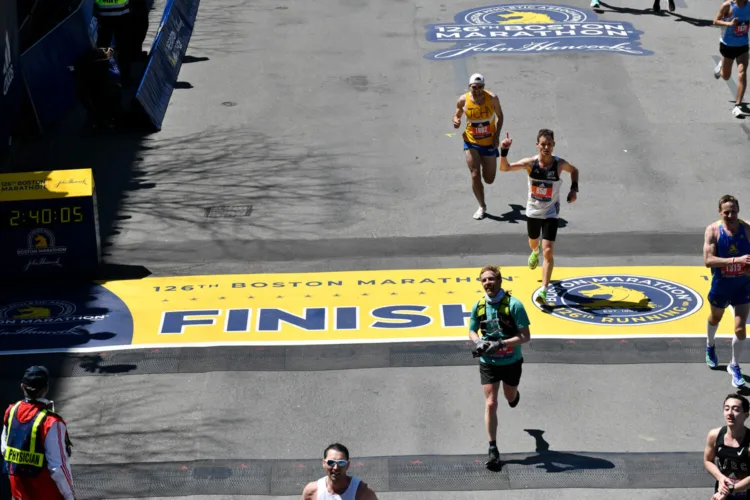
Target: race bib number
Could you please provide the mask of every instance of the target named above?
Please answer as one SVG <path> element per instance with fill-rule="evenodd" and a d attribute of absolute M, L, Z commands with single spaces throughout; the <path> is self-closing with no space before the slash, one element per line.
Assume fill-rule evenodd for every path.
<path fill-rule="evenodd" d="M 737 36 L 744 36 L 748 34 L 748 27 L 750 26 L 750 22 L 746 21 L 745 22 L 741 22 L 734 26 L 734 35 Z"/>
<path fill-rule="evenodd" d="M 723 274 L 727 276 L 739 276 L 744 274 L 744 264 L 738 263 L 733 263 L 735 264 L 730 264 L 724 267 Z"/>
<path fill-rule="evenodd" d="M 531 186 L 531 196 L 535 199 L 541 201 L 551 201 L 553 189 L 551 184 L 549 184 L 538 182 L 533 182 Z"/>
<path fill-rule="evenodd" d="M 488 121 L 483 123 L 472 123 L 471 128 L 472 136 L 477 139 L 487 138 L 491 136 L 490 125 Z"/>
<path fill-rule="evenodd" d="M 503 358 L 512 357 L 514 353 L 514 349 L 511 347 L 505 347 L 501 349 L 500 349 L 494 353 L 489 357 L 493 358 Z"/>

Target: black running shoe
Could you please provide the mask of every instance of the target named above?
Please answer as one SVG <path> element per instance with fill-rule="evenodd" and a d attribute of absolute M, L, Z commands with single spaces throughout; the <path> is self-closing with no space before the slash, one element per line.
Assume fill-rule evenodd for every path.
<path fill-rule="evenodd" d="M 653 11 L 656 12 L 660 12 L 660 0 L 655 0 L 653 6 Z"/>
<path fill-rule="evenodd" d="M 495 464 L 499 464 L 500 460 L 500 456 L 499 451 L 497 447 L 490 447 L 488 453 L 489 459 L 486 464 L 489 465 Z"/>
<path fill-rule="evenodd" d="M 518 404 L 520 400 L 520 391 L 517 391 L 517 394 L 514 400 L 508 403 L 511 408 L 515 408 Z"/>
<path fill-rule="evenodd" d="M 669 0 L 669 8 L 670 12 L 674 12 L 675 10 L 676 9 L 674 0 Z"/>

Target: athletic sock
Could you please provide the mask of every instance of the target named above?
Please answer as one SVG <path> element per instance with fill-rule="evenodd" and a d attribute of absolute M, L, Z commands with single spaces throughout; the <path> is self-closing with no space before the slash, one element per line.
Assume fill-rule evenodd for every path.
<path fill-rule="evenodd" d="M 714 346 L 715 342 L 715 338 L 718 327 L 718 325 L 711 325 L 711 324 L 707 322 L 707 346 Z"/>
<path fill-rule="evenodd" d="M 744 339 L 741 340 L 736 337 L 734 337 L 732 341 L 732 354 L 731 365 L 739 365 L 738 361 L 741 354 L 743 345 L 744 343 Z"/>

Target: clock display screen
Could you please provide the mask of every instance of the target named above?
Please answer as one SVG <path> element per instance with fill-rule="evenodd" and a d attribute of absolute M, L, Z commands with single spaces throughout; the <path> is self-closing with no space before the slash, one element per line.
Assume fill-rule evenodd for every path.
<path fill-rule="evenodd" d="M 6 209 L 0 211 L 0 227 L 5 228 L 21 227 L 24 228 L 63 224 L 75 224 L 84 222 L 86 212 L 82 206 L 71 205 L 67 206 L 50 208 Z"/>

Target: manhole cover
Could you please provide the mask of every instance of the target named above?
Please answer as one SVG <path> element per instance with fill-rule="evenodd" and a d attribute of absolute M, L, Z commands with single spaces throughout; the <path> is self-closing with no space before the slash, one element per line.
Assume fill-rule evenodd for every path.
<path fill-rule="evenodd" d="M 237 103 L 232 101 L 226 101 L 221 103 L 223 104 L 221 105 L 228 107 L 233 107 L 237 105 Z"/>
<path fill-rule="evenodd" d="M 216 206 L 205 209 L 205 218 L 233 218 L 250 216 L 252 212 L 252 205 L 248 205 L 246 206 Z"/>

